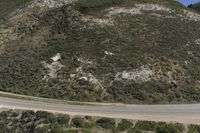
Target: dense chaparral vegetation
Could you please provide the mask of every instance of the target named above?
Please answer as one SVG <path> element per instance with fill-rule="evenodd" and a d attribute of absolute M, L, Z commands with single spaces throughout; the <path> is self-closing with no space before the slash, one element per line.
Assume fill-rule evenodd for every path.
<path fill-rule="evenodd" d="M 96 0 L 80 0 L 64 5 L 58 4 L 57 7 L 45 7 L 35 6 L 22 0 L 18 1 L 15 0 L 11 5 L 5 8 L 1 8 L 0 16 L 6 18 L 0 28 L 0 90 L 3 91 L 36 96 L 60 99 L 71 100 L 101 102 L 147 103 L 167 103 L 200 102 L 200 51 L 200 15 L 185 7 L 179 3 L 171 0 Z M 14 9 L 21 7 L 23 10 L 7 17 L 5 11 L 10 10 L 12 13 Z M 3 5 L 8 4 L 6 0 L 2 0 Z M 19 6 L 21 1 L 23 6 Z"/>
<path fill-rule="evenodd" d="M 0 133 L 11 133 L 15 132 L 22 133 L 75 133 L 125 133 L 123 132 L 132 133 L 142 133 L 146 132 L 159 133 L 181 133 L 185 132 L 190 133 L 198 133 L 200 130 L 200 125 L 185 125 L 177 123 L 154 122 L 152 121 L 137 121 L 122 119 L 103 118 L 99 117 L 83 116 L 72 116 L 60 114 L 54 114 L 46 112 L 40 111 L 35 112 L 31 111 L 13 110 L 5 110 L 0 112 L 0 126 L 1 128 Z"/>

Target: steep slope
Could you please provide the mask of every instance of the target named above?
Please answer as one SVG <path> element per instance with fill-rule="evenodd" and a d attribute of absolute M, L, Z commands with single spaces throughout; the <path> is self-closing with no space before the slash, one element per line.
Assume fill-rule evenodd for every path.
<path fill-rule="evenodd" d="M 62 99 L 88 101 L 139 103 L 200 102 L 200 15 L 188 10 L 180 4 L 176 2 L 168 0 L 112 0 L 80 0 L 76 1 L 62 0 L 35 0 L 26 7 L 7 19 L 5 24 L 1 24 L 0 35 L 0 90 L 23 94 Z"/>
<path fill-rule="evenodd" d="M 199 12 L 200 12 L 200 2 L 194 4 L 192 4 L 188 6 L 188 7 L 193 9 Z"/>
<path fill-rule="evenodd" d="M 6 17 L 10 14 L 15 12 L 15 11 L 20 9 L 21 8 L 22 8 L 32 0 L 1 0 L 0 3 L 0 24 L 5 18 Z"/>

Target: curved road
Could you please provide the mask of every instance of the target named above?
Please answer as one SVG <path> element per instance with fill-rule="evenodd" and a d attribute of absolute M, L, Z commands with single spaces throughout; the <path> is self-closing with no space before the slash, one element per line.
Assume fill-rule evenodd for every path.
<path fill-rule="evenodd" d="M 126 118 L 136 120 L 149 120 L 156 121 L 177 122 L 189 124 L 200 124 L 200 104 L 194 104 L 172 105 L 120 105 L 114 105 L 110 104 L 106 105 L 77 105 L 67 104 L 39 101 L 24 100 L 12 98 L 0 97 L 0 108 L 19 109 L 40 110 L 58 113 L 61 113 L 73 115 L 82 115 L 99 116 L 103 117 L 122 118 Z"/>

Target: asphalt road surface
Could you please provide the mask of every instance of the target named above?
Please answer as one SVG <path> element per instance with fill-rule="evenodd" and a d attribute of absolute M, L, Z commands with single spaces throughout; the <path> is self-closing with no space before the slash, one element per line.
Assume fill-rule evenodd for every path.
<path fill-rule="evenodd" d="M 26 100 L 16 99 L 12 98 L 0 97 L 0 107 L 2 108 L 15 109 L 25 109 L 38 111 L 37 110 L 47 111 L 55 113 L 61 113 L 73 115 L 82 115 L 99 116 L 103 117 L 122 118 L 126 118 L 136 120 L 147 120 L 156 121 L 177 122 L 189 124 L 200 124 L 200 104 L 193 104 L 171 105 L 79 105 L 65 104 L 49 102 L 36 101 Z"/>

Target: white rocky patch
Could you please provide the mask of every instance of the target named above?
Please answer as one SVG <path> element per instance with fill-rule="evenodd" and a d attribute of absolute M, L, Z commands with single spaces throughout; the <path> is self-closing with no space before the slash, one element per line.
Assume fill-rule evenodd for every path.
<path fill-rule="evenodd" d="M 198 21 L 200 21 L 200 15 L 196 13 L 186 10 L 183 11 L 186 16 L 189 20 Z"/>
<path fill-rule="evenodd" d="M 75 79 L 87 81 L 91 83 L 99 89 L 99 88 L 103 88 L 102 84 L 101 83 L 94 75 L 90 73 L 86 73 L 84 72 L 82 67 L 78 67 L 76 70 L 77 73 L 75 74 L 70 74 L 70 78 L 73 79 Z M 80 76 L 81 75 L 83 76 Z"/>
<path fill-rule="evenodd" d="M 183 20 L 196 21 L 200 21 L 200 15 L 197 13 L 187 10 L 183 10 L 183 13 L 181 14 L 177 14 L 177 16 L 181 18 Z"/>
<path fill-rule="evenodd" d="M 197 80 L 197 87 L 200 88 L 200 80 Z"/>
<path fill-rule="evenodd" d="M 200 46 L 200 38 L 192 41 L 190 41 L 186 43 L 185 47 L 187 47 L 191 45 L 195 44 Z M 191 55 L 192 52 L 190 51 L 186 52 Z"/>
<path fill-rule="evenodd" d="M 177 12 L 174 10 L 161 5 L 153 4 L 135 4 L 135 6 L 133 7 L 113 7 L 105 10 L 107 13 L 103 19 L 99 19 L 91 17 L 90 17 L 85 18 L 84 16 L 82 20 L 89 22 L 92 22 L 101 25 L 112 25 L 114 24 L 114 20 L 112 17 L 112 16 L 120 14 L 140 15 L 145 11 L 151 11 L 164 12 L 168 14 L 166 15 L 161 15 L 158 13 L 151 13 L 149 14 L 156 17 L 160 17 L 165 16 L 163 17 L 172 19 L 178 17 L 185 20 L 186 19 L 192 21 L 200 21 L 200 15 L 191 11 L 187 10 L 182 10 L 182 13 L 176 13 L 175 16 L 174 16 L 170 14 Z"/>
<path fill-rule="evenodd" d="M 114 53 L 108 51 L 104 51 L 105 54 L 111 56 L 115 55 L 114 54 Z"/>
<path fill-rule="evenodd" d="M 173 12 L 173 10 L 169 8 L 159 5 L 153 4 L 137 4 L 135 5 L 137 9 L 144 11 L 161 11 L 171 13 Z"/>
<path fill-rule="evenodd" d="M 188 61 L 185 61 L 185 64 L 188 65 Z"/>
<path fill-rule="evenodd" d="M 57 76 L 57 72 L 63 68 L 65 66 L 63 65 L 58 61 L 62 58 L 61 57 L 59 53 L 56 54 L 56 55 L 51 58 L 53 62 L 52 63 L 48 63 L 44 61 L 42 61 L 43 66 L 47 69 L 48 69 L 48 74 L 45 75 L 43 79 L 44 80 L 49 81 L 47 80 L 52 79 L 57 78 L 58 74 Z"/>
<path fill-rule="evenodd" d="M 187 51 L 187 54 L 193 56 L 194 56 L 194 53 L 191 51 Z"/>
<path fill-rule="evenodd" d="M 89 64 L 92 65 L 93 63 L 93 62 L 86 59 L 80 58 L 76 59 L 81 63 L 85 64 Z"/>
<path fill-rule="evenodd" d="M 200 39 L 198 39 L 194 41 L 196 43 L 194 44 L 200 45 Z"/>
<path fill-rule="evenodd" d="M 176 18 L 176 16 L 168 15 L 163 15 L 156 13 L 150 13 L 151 16 L 159 18 L 165 18 L 172 19 Z"/>
<path fill-rule="evenodd" d="M 74 78 L 76 75 L 77 74 L 70 74 L 70 78 Z"/>
<path fill-rule="evenodd" d="M 62 7 L 63 6 L 71 3 L 77 0 L 34 0 L 34 2 L 29 6 L 33 8 L 34 7 L 40 7 L 55 8 Z"/>
<path fill-rule="evenodd" d="M 172 9 L 159 5 L 151 4 L 135 4 L 135 6 L 130 8 L 131 7 L 113 7 L 105 10 L 106 13 L 107 11 L 107 14 L 103 17 L 105 18 L 96 18 L 92 16 L 84 16 L 84 15 L 81 17 L 81 21 L 86 22 L 88 22 L 92 28 L 93 25 L 106 26 L 110 26 L 114 25 L 114 19 L 111 17 L 118 14 L 129 14 L 133 15 L 138 14 L 142 14 L 144 10 L 145 11 L 160 11 L 170 13 L 174 12 L 173 11 Z"/>
<path fill-rule="evenodd" d="M 90 25 L 96 25 L 103 26 L 108 25 L 109 26 L 113 25 L 113 20 L 112 20 L 108 18 L 103 19 L 97 18 L 95 18 L 91 16 L 83 16 L 81 19 L 81 21 L 90 23 Z"/>
<path fill-rule="evenodd" d="M 116 81 L 127 80 L 131 80 L 137 82 L 147 82 L 153 80 L 159 81 L 163 81 L 170 84 L 173 83 L 177 84 L 175 83 L 179 82 L 175 80 L 177 79 L 173 77 L 177 74 L 177 70 L 175 69 L 182 70 L 179 65 L 177 65 L 173 67 L 177 67 L 172 69 L 174 70 L 170 70 L 166 72 L 163 72 L 161 68 L 159 69 L 161 70 L 156 70 L 149 68 L 151 67 L 146 66 L 142 66 L 139 68 L 135 69 L 131 71 L 127 71 L 119 72 L 115 75 L 115 79 Z"/>
<path fill-rule="evenodd" d="M 7 29 L 1 28 L 0 29 L 0 45 L 1 45 L 9 41 L 10 40 L 16 40 L 17 38 L 16 32 L 15 34 L 13 30 L 14 29 L 5 28 Z"/>
<path fill-rule="evenodd" d="M 5 43 L 9 41 L 8 36 L 8 34 L 1 34 L 0 32 L 0 44 L 1 46 L 4 42 Z"/>
<path fill-rule="evenodd" d="M 78 79 L 81 80 L 88 81 L 88 78 L 85 76 L 83 76 Z"/>
<path fill-rule="evenodd" d="M 168 78 L 164 77 L 168 84 L 169 83 L 177 83 L 177 82 L 173 77 L 173 72 L 172 71 L 168 71 L 167 73 L 167 77 Z"/>
<path fill-rule="evenodd" d="M 163 16 L 162 15 L 155 13 L 151 13 L 150 15 L 152 16 L 159 17 L 159 18 Z"/>
<path fill-rule="evenodd" d="M 89 73 L 87 74 L 89 78 L 89 81 L 94 85 L 100 88 L 104 88 L 103 87 L 101 83 L 93 74 Z"/>
<path fill-rule="evenodd" d="M 50 58 L 55 62 L 60 60 L 61 58 L 61 57 L 60 53 L 58 53 L 54 56 Z"/>
<path fill-rule="evenodd" d="M 122 79 L 129 80 L 133 80 L 137 82 L 139 81 L 146 82 L 151 80 L 151 76 L 155 74 L 154 73 L 148 66 L 143 66 L 139 68 L 132 71 L 126 72 L 128 71 L 119 72 L 116 74 L 115 79 L 116 80 L 124 80 Z"/>
<path fill-rule="evenodd" d="M 77 80 L 75 79 L 87 81 L 94 85 L 96 89 L 103 89 L 103 87 L 100 80 L 99 80 L 91 73 L 84 72 L 84 68 L 83 70 L 84 65 L 93 65 L 93 62 L 86 59 L 80 58 L 78 58 L 78 60 L 82 65 L 76 69 L 76 72 L 72 74 L 70 74 L 70 78 L 73 80 Z"/>
<path fill-rule="evenodd" d="M 115 7 L 105 10 L 109 12 L 108 13 L 107 16 L 111 16 L 123 13 L 135 15 L 133 14 L 142 14 L 142 13 L 139 9 L 135 8 L 131 8 L 119 7 Z"/>
<path fill-rule="evenodd" d="M 173 10 L 169 8 L 159 5 L 151 4 L 135 4 L 135 7 L 131 8 L 119 7 L 115 7 L 105 10 L 108 12 L 107 16 L 111 16 L 123 13 L 134 15 L 135 14 L 142 14 L 142 11 L 161 11 L 171 13 L 173 12 Z"/>

